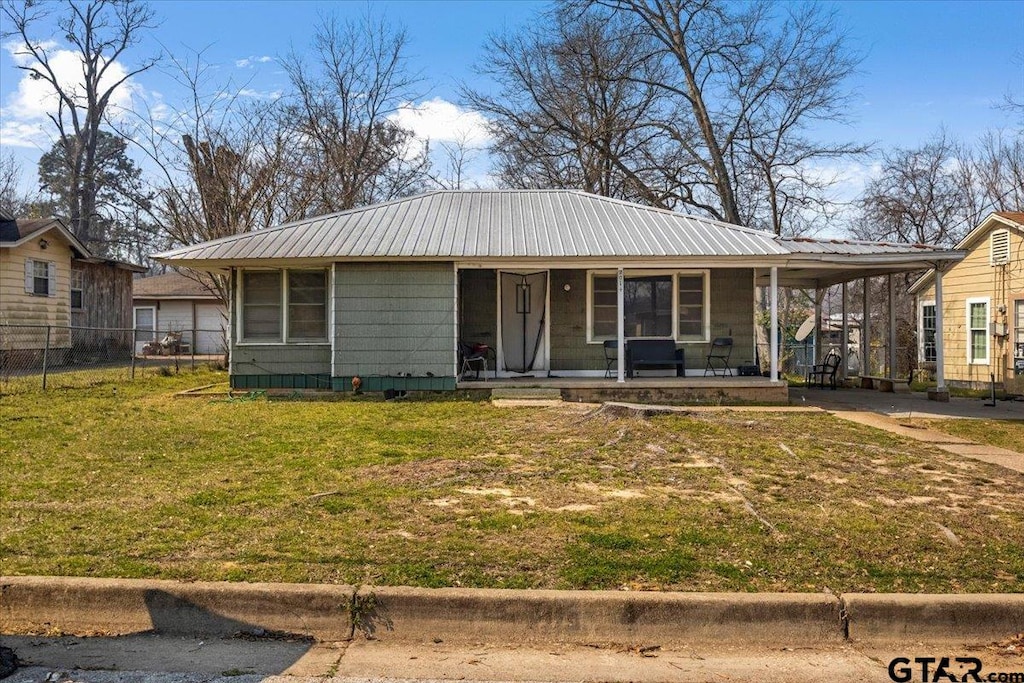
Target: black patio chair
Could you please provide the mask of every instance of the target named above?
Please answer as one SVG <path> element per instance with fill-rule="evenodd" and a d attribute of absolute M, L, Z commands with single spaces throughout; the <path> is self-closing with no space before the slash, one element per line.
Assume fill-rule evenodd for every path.
<path fill-rule="evenodd" d="M 728 372 L 728 376 L 733 376 L 732 370 L 729 363 L 733 346 L 733 337 L 720 337 L 713 340 L 707 359 L 705 371 L 705 377 L 709 369 L 714 376 L 718 376 L 717 371 L 716 364 L 720 365 L 723 372 L 723 378 Z"/>
<path fill-rule="evenodd" d="M 841 364 L 841 355 L 834 350 L 830 350 L 823 362 L 824 363 L 813 365 L 807 376 L 807 382 L 808 386 L 814 386 L 815 382 L 815 378 L 817 378 L 817 384 L 820 388 L 824 388 L 827 379 L 832 390 L 837 389 L 837 371 Z"/>
<path fill-rule="evenodd" d="M 618 344 L 617 340 L 605 340 L 603 344 L 604 356 L 606 367 L 605 378 L 610 378 L 612 367 L 617 365 L 618 359 Z"/>

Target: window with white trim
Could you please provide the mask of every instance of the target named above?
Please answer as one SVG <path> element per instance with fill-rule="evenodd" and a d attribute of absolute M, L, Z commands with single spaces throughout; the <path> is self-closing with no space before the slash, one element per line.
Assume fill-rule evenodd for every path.
<path fill-rule="evenodd" d="M 988 312 L 989 300 L 985 299 L 968 299 L 966 303 L 967 309 L 967 342 L 968 364 L 989 364 L 989 335 Z"/>
<path fill-rule="evenodd" d="M 80 269 L 72 269 L 70 280 L 70 301 L 72 310 L 82 310 L 84 307 L 84 271 Z"/>
<path fill-rule="evenodd" d="M 25 291 L 30 294 L 40 296 L 56 296 L 56 266 L 54 262 L 25 259 Z"/>
<path fill-rule="evenodd" d="M 290 269 L 277 271 L 245 270 L 241 272 L 241 340 L 251 342 L 318 342 L 327 340 L 327 306 L 328 274 L 325 269 Z"/>
<path fill-rule="evenodd" d="M 921 331 L 922 351 L 921 360 L 925 362 L 934 362 L 937 360 L 936 345 L 936 307 L 935 303 L 930 302 L 922 304 L 921 309 Z"/>
<path fill-rule="evenodd" d="M 706 341 L 708 306 L 708 271 L 627 271 L 624 275 L 624 295 L 623 308 L 624 337 L 629 338 L 670 338 L 679 341 Z M 593 342 L 617 338 L 617 303 L 616 274 L 607 272 L 591 272 L 588 277 L 589 297 L 589 320 L 588 339 Z"/>

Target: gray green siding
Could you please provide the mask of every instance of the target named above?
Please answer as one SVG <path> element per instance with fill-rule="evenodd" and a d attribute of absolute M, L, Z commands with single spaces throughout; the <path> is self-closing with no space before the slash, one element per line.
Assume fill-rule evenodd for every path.
<path fill-rule="evenodd" d="M 335 304 L 334 317 L 335 359 L 334 376 L 344 378 L 356 375 L 363 377 L 409 374 L 415 377 L 453 377 L 455 361 L 455 273 L 452 263 L 343 263 L 335 265 Z"/>
<path fill-rule="evenodd" d="M 604 352 L 602 344 L 587 344 L 587 270 L 552 270 L 550 282 L 550 340 L 551 370 L 605 370 Z M 567 293 L 564 288 L 567 283 L 571 286 Z"/>
<path fill-rule="evenodd" d="M 732 336 L 734 343 L 730 364 L 733 369 L 742 364 L 752 364 L 755 358 L 754 349 L 754 277 L 752 269 L 717 269 L 710 272 L 710 338 Z M 692 345 L 683 347 L 687 349 L 687 367 L 703 369 L 706 363 L 707 345 Z"/>
<path fill-rule="evenodd" d="M 307 346 L 289 345 L 265 345 L 237 344 L 232 347 L 233 375 L 272 375 L 309 374 L 313 375 L 330 374 L 330 345 Z"/>

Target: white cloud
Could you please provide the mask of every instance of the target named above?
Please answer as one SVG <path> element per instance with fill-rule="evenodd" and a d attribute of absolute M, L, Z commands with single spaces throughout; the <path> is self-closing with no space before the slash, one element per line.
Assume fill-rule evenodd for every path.
<path fill-rule="evenodd" d="M 482 114 L 462 108 L 439 97 L 416 104 L 406 102 L 390 118 L 401 126 L 410 130 L 421 140 L 428 140 L 433 143 L 456 142 L 464 141 L 469 147 L 481 147 L 490 142 L 490 135 L 487 129 L 488 121 Z"/>
<path fill-rule="evenodd" d="M 252 68 L 255 64 L 259 64 L 273 62 L 275 58 L 265 55 L 260 56 L 251 56 L 235 60 L 235 66 L 238 68 Z"/>
<path fill-rule="evenodd" d="M 257 99 L 277 100 L 283 94 L 281 90 L 277 90 L 263 91 L 250 88 L 243 88 L 238 91 L 238 95 L 242 97 L 247 97 Z"/>

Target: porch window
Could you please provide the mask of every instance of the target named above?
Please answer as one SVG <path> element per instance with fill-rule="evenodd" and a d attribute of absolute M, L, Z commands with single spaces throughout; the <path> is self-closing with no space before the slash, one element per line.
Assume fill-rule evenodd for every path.
<path fill-rule="evenodd" d="M 626 338 L 670 338 L 680 341 L 705 341 L 706 315 L 707 272 L 636 272 L 626 273 L 624 279 L 624 333 Z M 605 272 L 590 273 L 590 324 L 589 335 L 592 342 L 617 338 L 617 304 L 616 275 Z"/>
<path fill-rule="evenodd" d="M 921 360 L 925 362 L 934 362 L 937 360 L 936 347 L 936 308 L 934 303 L 922 304 L 921 311 L 921 328 L 922 350 Z"/>
<path fill-rule="evenodd" d="M 288 270 L 288 338 L 294 340 L 322 340 L 327 338 L 327 272 L 323 270 Z"/>
<path fill-rule="evenodd" d="M 968 363 L 973 364 L 988 364 L 989 360 L 988 299 L 967 299 Z"/>
<path fill-rule="evenodd" d="M 74 269 L 71 271 L 70 284 L 70 301 L 72 310 L 82 310 L 84 307 L 84 271 L 80 269 Z"/>
<path fill-rule="evenodd" d="M 279 271 L 243 271 L 241 281 L 241 300 L 242 340 L 253 342 L 292 342 L 325 341 L 327 337 L 327 301 L 328 282 L 327 271 L 323 269 L 295 269 Z"/>
<path fill-rule="evenodd" d="M 244 271 L 242 275 L 242 335 L 245 340 L 272 341 L 279 341 L 281 337 L 282 309 L 282 271 Z"/>

